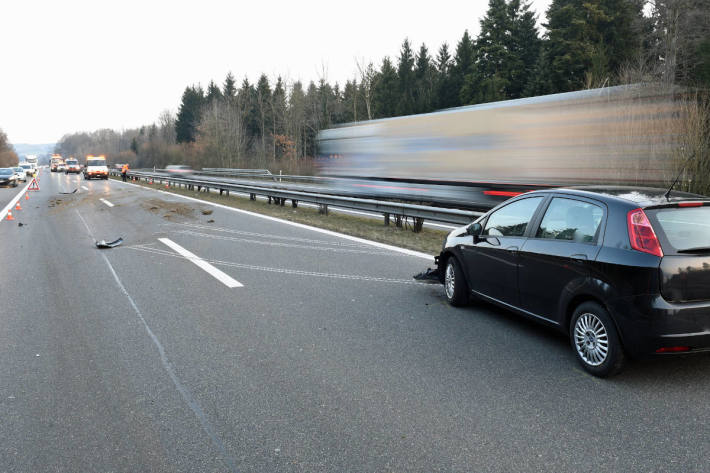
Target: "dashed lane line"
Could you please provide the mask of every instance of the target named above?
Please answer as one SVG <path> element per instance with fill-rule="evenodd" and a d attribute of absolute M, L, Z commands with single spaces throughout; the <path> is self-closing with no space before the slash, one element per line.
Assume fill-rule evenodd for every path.
<path fill-rule="evenodd" d="M 199 267 L 229 288 L 244 287 L 241 283 L 237 281 L 230 276 L 218 269 L 211 264 L 182 247 L 168 238 L 159 238 L 158 240 Z"/>
<path fill-rule="evenodd" d="M 103 198 L 98 199 L 103 202 L 105 204 L 110 207 L 114 207 L 114 204 Z"/>

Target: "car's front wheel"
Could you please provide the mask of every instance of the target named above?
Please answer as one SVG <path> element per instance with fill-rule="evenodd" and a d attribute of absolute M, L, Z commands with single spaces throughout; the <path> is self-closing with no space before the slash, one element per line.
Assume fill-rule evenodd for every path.
<path fill-rule="evenodd" d="M 586 371 L 598 377 L 609 377 L 621 371 L 625 362 L 625 356 L 616 327 L 608 313 L 601 305 L 591 301 L 580 304 L 575 310 L 571 320 L 570 329 L 570 335 L 571 343 L 578 360 Z"/>
<path fill-rule="evenodd" d="M 444 278 L 444 287 L 447 300 L 452 306 L 463 306 L 469 301 L 468 286 L 459 262 L 455 257 L 451 256 L 447 260 Z"/>

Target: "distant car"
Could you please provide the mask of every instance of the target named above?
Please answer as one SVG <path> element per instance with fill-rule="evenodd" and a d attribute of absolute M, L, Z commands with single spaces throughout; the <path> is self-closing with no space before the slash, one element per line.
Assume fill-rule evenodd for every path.
<path fill-rule="evenodd" d="M 66 174 L 73 173 L 79 174 L 81 171 L 81 167 L 78 162 L 77 160 L 67 160 L 65 163 L 65 168 L 66 166 L 65 172 Z"/>
<path fill-rule="evenodd" d="M 25 169 L 19 166 L 13 168 L 18 179 L 24 182 L 28 181 L 27 180 L 27 175 Z"/>
<path fill-rule="evenodd" d="M 172 174 L 179 174 L 188 175 L 194 173 L 193 169 L 189 166 L 185 165 L 170 165 L 166 166 L 165 171 Z"/>
<path fill-rule="evenodd" d="M 66 164 L 62 163 L 57 165 L 57 172 L 66 172 Z"/>
<path fill-rule="evenodd" d="M 18 187 L 18 180 L 15 172 L 13 168 L 0 168 L 0 186 L 14 187 Z"/>
<path fill-rule="evenodd" d="M 470 296 L 494 303 L 557 329 L 568 336 L 576 357 L 586 371 L 601 377 L 612 375 L 620 370 L 627 355 L 641 357 L 710 351 L 710 197 L 673 191 L 666 198 L 666 190 L 636 187 L 581 187 L 529 192 L 499 205 L 471 224 L 450 233 L 437 260 L 440 280 L 444 283 L 446 299 L 453 305 L 464 305 Z"/>
<path fill-rule="evenodd" d="M 20 163 L 19 167 L 22 167 L 25 171 L 26 175 L 33 177 L 37 174 L 32 164 L 28 163 Z"/>

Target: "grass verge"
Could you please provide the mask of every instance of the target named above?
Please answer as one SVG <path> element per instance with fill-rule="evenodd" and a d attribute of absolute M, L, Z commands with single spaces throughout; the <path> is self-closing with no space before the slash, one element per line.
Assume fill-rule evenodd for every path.
<path fill-rule="evenodd" d="M 172 188 L 167 189 L 156 184 L 152 185 L 139 180 L 132 183 L 145 187 L 191 197 L 228 206 L 334 231 L 379 242 L 423 252 L 434 255 L 440 252 L 442 244 L 448 232 L 424 227 L 420 233 L 415 233 L 409 228 L 396 228 L 392 222 L 389 226 L 384 226 L 384 219 L 370 218 L 350 215 L 332 211 L 327 215 L 320 214 L 317 209 L 301 206 L 293 208 L 289 200 L 284 207 L 268 203 L 265 199 L 258 199 L 252 202 L 248 197 L 233 194 L 229 196 L 212 193 L 192 191 L 180 188 Z"/>

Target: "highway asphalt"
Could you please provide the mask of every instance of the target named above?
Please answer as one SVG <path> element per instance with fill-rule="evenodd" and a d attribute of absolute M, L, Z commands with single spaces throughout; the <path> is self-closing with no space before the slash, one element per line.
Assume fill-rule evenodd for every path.
<path fill-rule="evenodd" d="M 132 472 L 139 471 L 242 472 L 625 471 L 710 471 L 710 355 L 632 362 L 623 374 L 605 381 L 588 376 L 578 366 L 566 340 L 554 332 L 489 305 L 477 304 L 459 310 L 446 305 L 441 286 L 415 283 L 410 276 L 433 264 L 424 258 L 351 239 L 115 181 L 92 181 L 43 171 L 40 191 L 33 193 L 13 222 L 0 221 L 0 472 Z M 99 251 L 94 242 L 124 238 L 120 247 Z"/>

